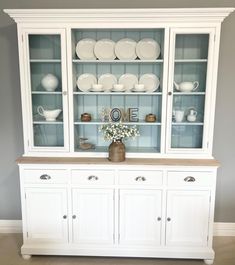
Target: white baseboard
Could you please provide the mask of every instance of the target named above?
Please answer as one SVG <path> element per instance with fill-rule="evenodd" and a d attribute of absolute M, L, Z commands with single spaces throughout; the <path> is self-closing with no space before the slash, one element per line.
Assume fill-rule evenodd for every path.
<path fill-rule="evenodd" d="M 22 221 L 20 220 L 0 220 L 0 233 L 22 233 Z M 214 236 L 235 236 L 235 223 L 230 223 L 216 222 L 218 223 L 214 223 Z"/>
<path fill-rule="evenodd" d="M 235 223 L 229 223 L 217 222 L 219 223 L 214 223 L 214 236 L 235 236 Z"/>
<path fill-rule="evenodd" d="M 22 221 L 20 220 L 0 220 L 0 233 L 22 233 Z"/>

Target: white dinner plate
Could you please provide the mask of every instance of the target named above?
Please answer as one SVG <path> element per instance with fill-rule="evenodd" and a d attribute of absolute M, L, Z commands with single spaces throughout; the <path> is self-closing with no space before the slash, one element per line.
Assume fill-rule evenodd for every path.
<path fill-rule="evenodd" d="M 100 60 L 114 60 L 116 58 L 115 51 L 115 42 L 109 39 L 102 39 L 98 41 L 97 41 L 94 48 L 94 53 L 96 57 Z"/>
<path fill-rule="evenodd" d="M 133 74 L 128 74 L 129 73 L 125 74 L 122 74 L 124 75 L 120 76 L 119 80 L 119 84 L 123 84 L 126 92 L 130 92 L 131 90 L 132 89 L 133 89 L 135 84 L 138 84 L 138 80 L 137 76 Z"/>
<path fill-rule="evenodd" d="M 134 60 L 137 58 L 136 51 L 136 46 L 137 42 L 132 39 L 129 38 L 125 38 L 118 41 L 115 46 L 115 53 L 118 59 L 123 60 Z"/>
<path fill-rule="evenodd" d="M 144 85 L 146 92 L 153 92 L 157 90 L 159 88 L 160 82 L 157 76 L 153 74 L 145 74 L 141 76 L 139 80 L 139 83 L 144 84 Z"/>
<path fill-rule="evenodd" d="M 158 43 L 153 39 L 149 38 L 144 38 L 137 43 L 136 48 L 136 52 L 139 59 L 144 60 L 154 60 L 158 58 L 160 54 L 160 47 Z"/>
<path fill-rule="evenodd" d="M 116 76 L 112 75 L 114 74 L 106 73 L 108 74 L 104 74 L 100 76 L 98 80 L 98 84 L 102 84 L 103 86 L 104 91 L 111 91 L 113 87 L 114 84 L 117 84 L 117 80 Z"/>
<path fill-rule="evenodd" d="M 86 38 L 79 41 L 76 46 L 76 53 L 79 59 L 80 58 L 82 60 L 96 60 L 96 57 L 94 53 L 94 47 L 96 43 L 96 41 L 94 39 Z"/>
<path fill-rule="evenodd" d="M 93 74 L 85 73 L 81 75 L 80 75 L 77 80 L 77 86 L 79 89 L 80 90 L 84 92 L 88 92 L 92 87 L 92 85 L 97 83 L 97 79 Z"/>

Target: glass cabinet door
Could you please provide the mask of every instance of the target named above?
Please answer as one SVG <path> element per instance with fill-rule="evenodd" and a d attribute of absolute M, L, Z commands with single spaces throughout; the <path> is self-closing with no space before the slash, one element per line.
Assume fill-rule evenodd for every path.
<path fill-rule="evenodd" d="M 27 43 L 27 51 L 29 64 L 29 89 L 30 93 L 29 100 L 30 104 L 28 114 L 32 123 L 31 130 L 31 136 L 29 141 L 31 149 L 49 150 L 47 149 L 65 150 L 68 146 L 68 137 L 65 137 L 68 125 L 67 118 L 67 94 L 66 69 L 64 68 L 66 64 L 65 57 L 65 35 L 64 31 L 58 30 L 35 30 L 26 33 Z"/>
<path fill-rule="evenodd" d="M 177 30 L 173 30 L 171 38 L 172 41 L 170 55 L 170 72 L 173 75 L 169 78 L 168 93 L 169 97 L 168 112 L 168 152 L 200 152 L 207 148 L 207 137 L 208 115 L 209 111 L 207 101 L 210 88 L 210 55 L 213 36 L 214 33 L 207 30 L 192 29 L 188 30 L 181 29 L 180 32 Z"/>

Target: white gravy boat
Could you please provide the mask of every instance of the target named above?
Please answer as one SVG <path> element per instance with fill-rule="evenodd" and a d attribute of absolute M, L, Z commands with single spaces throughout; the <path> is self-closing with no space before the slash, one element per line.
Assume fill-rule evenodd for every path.
<path fill-rule="evenodd" d="M 49 110 L 43 110 L 45 109 L 41 106 L 38 106 L 37 110 L 38 114 L 45 118 L 47 122 L 48 121 L 55 121 L 58 116 L 61 112 L 61 109 Z"/>
<path fill-rule="evenodd" d="M 174 84 L 174 85 L 176 89 L 177 90 L 181 92 L 190 92 L 194 91 L 198 88 L 199 84 L 199 82 L 197 81 L 193 82 L 182 82 L 179 84 L 178 85 L 175 81 Z"/>

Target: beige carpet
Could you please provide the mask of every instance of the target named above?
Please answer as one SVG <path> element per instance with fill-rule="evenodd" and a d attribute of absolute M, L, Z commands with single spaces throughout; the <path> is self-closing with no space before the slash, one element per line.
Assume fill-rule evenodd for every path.
<path fill-rule="evenodd" d="M 73 257 L 51 256 L 34 256 L 28 261 L 22 259 L 20 255 L 20 247 L 22 243 L 22 234 L 0 234 L 0 265 L 65 265 L 132 265 L 200 265 L 205 264 L 200 260 L 189 260 L 167 259 L 150 259 L 128 258 L 108 258 L 86 257 Z M 216 257 L 214 265 L 235 265 L 235 237 L 215 237 L 214 242 L 214 248 L 216 252 Z"/>

